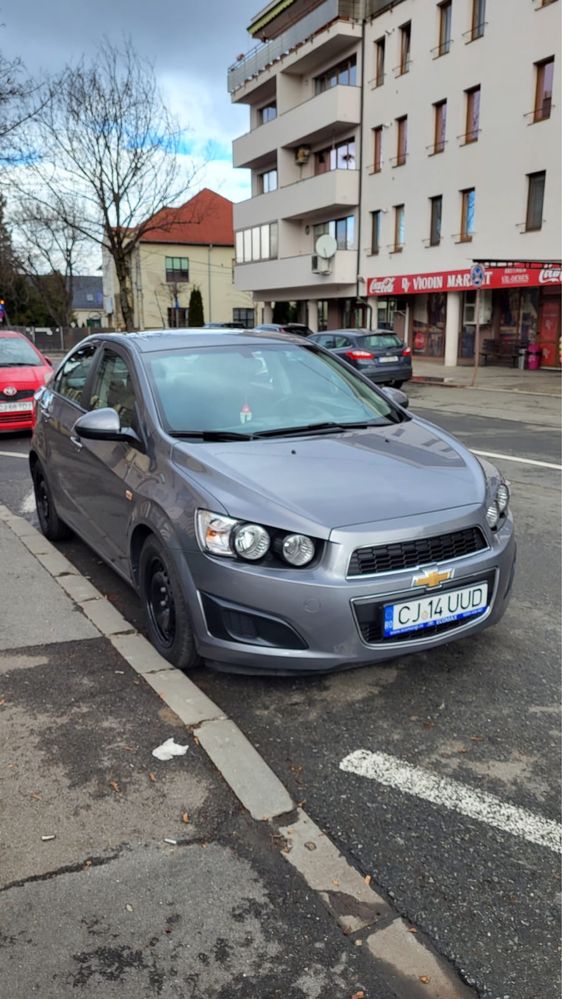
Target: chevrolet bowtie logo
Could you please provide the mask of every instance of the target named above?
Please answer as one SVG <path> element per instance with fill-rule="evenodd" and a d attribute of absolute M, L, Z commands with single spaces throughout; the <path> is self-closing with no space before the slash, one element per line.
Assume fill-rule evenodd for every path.
<path fill-rule="evenodd" d="M 454 574 L 454 569 L 450 569 L 440 570 L 436 567 L 435 569 L 426 570 L 426 571 L 413 577 L 413 586 L 435 587 L 446 581 L 450 580 Z"/>

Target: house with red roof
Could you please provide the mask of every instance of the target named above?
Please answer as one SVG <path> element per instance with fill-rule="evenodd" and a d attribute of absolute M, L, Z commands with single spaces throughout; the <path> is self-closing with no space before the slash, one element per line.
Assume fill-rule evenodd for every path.
<path fill-rule="evenodd" d="M 203 301 L 204 321 L 208 323 L 243 322 L 249 327 L 258 322 L 251 293 L 240 291 L 234 286 L 234 257 L 233 202 L 206 187 L 180 207 L 165 207 L 143 225 L 143 234 L 132 254 L 132 266 L 135 327 L 139 329 L 177 328 L 189 325 L 189 299 L 194 286 L 200 289 Z M 104 303 L 110 326 L 120 327 L 118 284 L 112 259 L 105 250 L 103 256 L 103 279 Z"/>

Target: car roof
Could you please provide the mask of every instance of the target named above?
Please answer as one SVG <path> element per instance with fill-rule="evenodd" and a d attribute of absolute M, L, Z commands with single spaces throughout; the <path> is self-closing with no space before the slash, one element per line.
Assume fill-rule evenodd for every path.
<path fill-rule="evenodd" d="M 0 336 L 7 338 L 20 338 L 32 343 L 32 341 L 24 334 L 18 331 L 0 329 Z"/>
<path fill-rule="evenodd" d="M 398 336 L 394 330 L 377 329 L 372 330 L 357 328 L 352 328 L 350 329 L 345 329 L 327 330 L 323 331 L 321 335 L 333 335 L 338 334 L 343 335 L 364 336 L 387 335 Z"/>
<path fill-rule="evenodd" d="M 155 330 L 136 333 L 96 333 L 89 339 L 131 346 L 143 353 L 165 350 L 216 346 L 254 345 L 258 343 L 289 342 L 303 346 L 303 337 L 271 331 L 241 330 L 226 328 L 217 328 L 213 329 L 197 327 L 171 330 Z"/>

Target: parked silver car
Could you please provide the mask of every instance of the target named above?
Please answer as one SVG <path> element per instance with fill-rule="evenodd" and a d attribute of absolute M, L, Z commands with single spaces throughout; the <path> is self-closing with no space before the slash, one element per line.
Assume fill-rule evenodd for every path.
<path fill-rule="evenodd" d="M 372 663 L 435 646 L 478 632 L 499 620 L 505 610 L 514 572 L 515 544 L 508 489 L 496 467 L 480 461 L 448 434 L 406 411 L 407 398 L 396 390 L 377 388 L 330 353 L 299 337 L 253 332 L 178 330 L 124 335 L 99 333 L 83 341 L 61 364 L 52 382 L 38 393 L 30 462 L 40 523 L 46 536 L 57 541 L 71 528 L 141 594 L 152 642 L 164 657 L 181 668 L 193 667 L 200 657 L 245 671 L 323 671 Z"/>

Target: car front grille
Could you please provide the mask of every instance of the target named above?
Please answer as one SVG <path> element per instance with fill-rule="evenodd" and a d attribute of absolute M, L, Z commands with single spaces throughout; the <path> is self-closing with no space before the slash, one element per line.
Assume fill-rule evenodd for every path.
<path fill-rule="evenodd" d="M 20 400 L 32 398 L 36 390 L 35 388 L 25 388 L 16 391 L 16 393 L 8 396 L 2 391 L 0 391 L 0 402 L 14 402 Z"/>
<path fill-rule="evenodd" d="M 461 530 L 433 537 L 401 542 L 395 542 L 384 545 L 364 547 L 355 550 L 349 564 L 348 576 L 352 577 L 397 571 L 452 560 L 484 550 L 488 547 L 480 528 L 475 526 Z"/>

